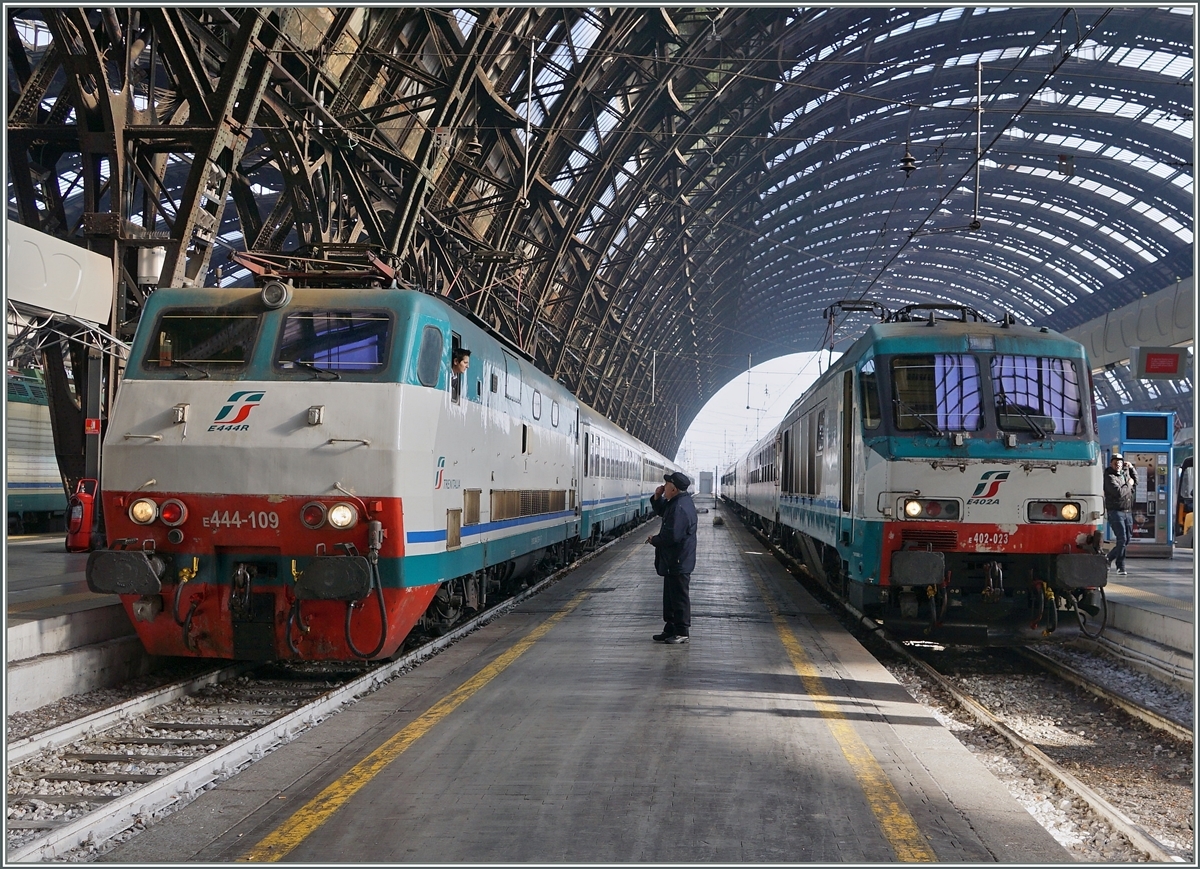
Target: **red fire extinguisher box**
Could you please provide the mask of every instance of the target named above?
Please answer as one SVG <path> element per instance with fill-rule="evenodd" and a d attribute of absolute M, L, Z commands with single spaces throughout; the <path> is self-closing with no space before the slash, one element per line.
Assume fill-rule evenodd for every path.
<path fill-rule="evenodd" d="M 90 551 L 92 547 L 91 543 L 92 529 L 95 518 L 95 508 L 98 491 L 98 480 L 85 478 L 79 481 L 75 492 L 69 500 L 67 514 L 67 527 L 66 550 L 72 552 L 83 552 Z"/>

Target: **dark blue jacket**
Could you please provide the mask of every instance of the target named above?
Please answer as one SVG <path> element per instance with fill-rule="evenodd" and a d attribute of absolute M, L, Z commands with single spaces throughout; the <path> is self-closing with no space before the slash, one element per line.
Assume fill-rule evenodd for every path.
<path fill-rule="evenodd" d="M 677 574 L 691 574 L 695 568 L 697 535 L 697 514 L 690 492 L 680 492 L 675 498 L 668 501 L 664 498 L 652 496 L 650 504 L 654 512 L 662 517 L 662 524 L 659 533 L 650 539 L 655 548 L 655 567 L 658 575 Z"/>

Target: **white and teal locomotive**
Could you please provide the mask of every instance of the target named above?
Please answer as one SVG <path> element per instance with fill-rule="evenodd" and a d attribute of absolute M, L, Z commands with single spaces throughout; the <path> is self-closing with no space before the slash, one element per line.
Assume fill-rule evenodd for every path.
<path fill-rule="evenodd" d="M 1103 516 L 1102 475 L 1089 367 L 1083 346 L 1049 329 L 1019 325 L 1009 316 L 997 324 L 962 306 L 915 305 L 891 313 L 876 306 L 882 315 L 789 410 L 782 422 L 722 475 L 722 496 L 792 551 L 835 593 L 900 636 L 957 644 L 1011 644 L 1097 633 L 1104 628 L 1107 565 L 1100 549 Z"/>
<path fill-rule="evenodd" d="M 86 576 L 93 591 L 119 594 L 144 646 L 153 654 L 266 660 L 384 658 L 394 655 L 418 622 L 440 631 L 515 583 L 538 560 L 650 515 L 649 497 L 674 464 L 600 415 L 469 316 L 432 295 L 397 289 L 295 289 L 275 280 L 254 289 L 161 289 L 148 298 L 106 435 L 102 487 L 108 547 L 90 555 Z M 451 369 L 454 348 L 471 350 L 466 371 Z"/>

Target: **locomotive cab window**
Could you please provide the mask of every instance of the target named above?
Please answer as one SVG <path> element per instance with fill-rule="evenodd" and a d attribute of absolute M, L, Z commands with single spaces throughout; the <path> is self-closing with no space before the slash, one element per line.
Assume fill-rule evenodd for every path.
<path fill-rule="evenodd" d="M 442 364 L 444 345 L 444 338 L 440 329 L 433 325 L 426 325 L 423 330 L 417 360 L 417 377 L 421 385 L 432 388 L 437 387 Z"/>
<path fill-rule="evenodd" d="M 927 355 L 895 357 L 892 362 L 893 421 L 898 432 L 927 433 L 937 434 L 949 431 L 977 431 L 982 425 L 982 388 L 978 361 L 974 356 L 963 354 L 931 354 Z"/>
<path fill-rule="evenodd" d="M 1059 358 L 1006 355 L 995 355 L 991 361 L 991 378 L 999 429 L 1011 432 L 1027 432 L 1038 438 L 1053 434 L 1079 435 L 1083 433 L 1082 418 L 1083 410 L 1079 374 L 1073 361 Z"/>
<path fill-rule="evenodd" d="M 309 377 L 340 378 L 343 374 L 368 375 L 379 373 L 386 367 L 392 329 L 391 315 L 382 311 L 354 310 L 309 310 L 290 313 L 284 323 L 275 358 L 275 367 L 286 371 L 307 372 Z"/>
<path fill-rule="evenodd" d="M 460 404 L 463 396 L 466 372 L 460 372 L 454 369 L 455 354 L 462 349 L 462 343 L 461 336 L 457 333 L 452 332 L 451 336 L 452 352 L 451 356 L 452 360 L 452 368 L 450 378 L 451 399 L 453 403 Z"/>
<path fill-rule="evenodd" d="M 231 372 L 245 367 L 253 350 L 263 316 L 251 313 L 177 310 L 164 312 L 159 322 L 156 338 L 152 337 L 142 367 L 148 371 L 173 370 L 186 377 L 208 376 L 212 373 Z"/>
<path fill-rule="evenodd" d="M 860 388 L 862 399 L 862 420 L 863 428 L 867 430 L 877 429 L 881 423 L 881 417 L 878 387 L 874 359 L 868 359 L 862 365 L 859 371 Z"/>

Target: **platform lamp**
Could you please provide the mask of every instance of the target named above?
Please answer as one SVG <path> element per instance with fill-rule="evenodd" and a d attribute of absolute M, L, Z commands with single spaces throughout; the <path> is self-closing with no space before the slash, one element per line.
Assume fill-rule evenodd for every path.
<path fill-rule="evenodd" d="M 472 134 L 471 139 L 464 145 L 464 153 L 471 158 L 477 158 L 481 156 L 483 152 L 483 148 L 478 135 L 478 129 L 479 107 L 477 97 L 477 81 L 473 76 L 472 83 L 472 97 L 473 109 L 475 113 L 475 123 L 472 128 Z"/>

